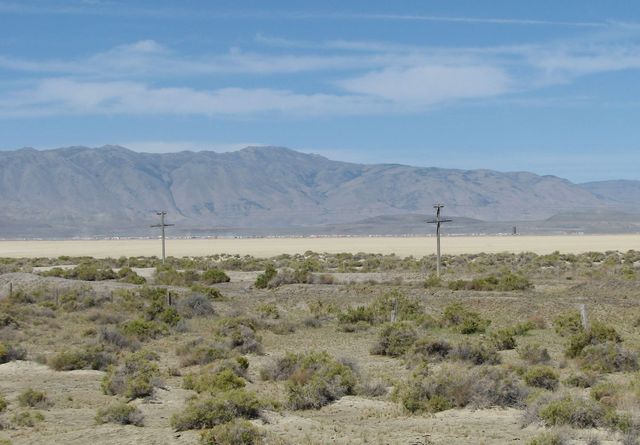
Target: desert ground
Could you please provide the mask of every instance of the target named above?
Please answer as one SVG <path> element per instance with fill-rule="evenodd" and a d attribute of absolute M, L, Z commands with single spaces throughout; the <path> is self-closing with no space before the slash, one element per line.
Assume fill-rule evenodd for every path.
<path fill-rule="evenodd" d="M 640 435 L 640 379 L 638 359 L 640 348 L 640 255 L 637 237 L 557 237 L 543 250 L 540 238 L 445 239 L 446 248 L 493 250 L 535 251 L 544 253 L 481 253 L 445 255 L 442 279 L 434 277 L 435 256 L 407 258 L 434 243 L 434 239 L 245 240 L 169 241 L 170 254 L 189 249 L 190 258 L 170 257 L 164 267 L 155 258 L 126 255 L 157 249 L 157 241 L 81 241 L 65 244 L 53 242 L 10 242 L 0 247 L 0 369 L 0 444 L 309 444 L 527 444 L 636 444 Z M 395 242 L 402 243 L 397 255 L 311 253 L 282 255 L 310 249 L 360 251 L 380 246 L 391 250 Z M 194 255 L 223 248 L 232 253 L 278 252 L 278 256 Z M 584 327 L 578 310 L 584 305 L 587 316 Z M 68 257 L 78 254 L 109 259 Z"/>
<path fill-rule="evenodd" d="M 224 253 L 268 257 L 284 254 L 301 254 L 307 251 L 334 253 L 346 252 L 350 253 L 367 252 L 420 257 L 435 253 L 436 246 L 435 237 L 327 237 L 315 238 L 305 237 L 301 238 L 262 238 L 240 239 L 229 238 L 209 239 L 170 239 L 166 241 L 168 254 L 178 257 L 211 255 Z M 556 251 L 567 253 L 616 250 L 620 251 L 640 250 L 640 234 L 628 235 L 521 236 L 446 236 L 442 238 L 442 251 L 452 254 L 515 252 L 531 252 L 539 254 L 546 254 Z M 21 258 L 72 256 L 90 256 L 98 258 L 125 256 L 149 256 L 158 255 L 160 250 L 159 240 L 151 239 L 123 240 L 0 241 L 0 257 Z"/>

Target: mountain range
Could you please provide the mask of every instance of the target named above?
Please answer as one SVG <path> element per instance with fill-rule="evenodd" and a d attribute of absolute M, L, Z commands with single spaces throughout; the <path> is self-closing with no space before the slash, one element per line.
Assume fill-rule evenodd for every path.
<path fill-rule="evenodd" d="M 189 234 L 257 232 L 299 233 L 346 231 L 361 226 L 360 233 L 379 232 L 381 227 L 394 227 L 406 215 L 429 215 L 436 202 L 446 203 L 445 215 L 472 221 L 508 222 L 552 220 L 562 218 L 607 220 L 612 212 L 635 225 L 640 219 L 640 181 L 609 181 L 578 184 L 553 176 L 542 176 L 527 172 L 501 172 L 489 170 L 464 170 L 416 167 L 396 164 L 362 164 L 341 162 L 280 147 L 249 147 L 234 152 L 218 153 L 209 151 L 154 154 L 135 152 L 120 146 L 105 146 L 100 148 L 70 147 L 48 150 L 24 149 L 0 152 L 0 237 L 47 237 L 141 235 L 152 233 L 149 225 L 156 222 L 155 210 L 167 210 L 168 222 L 177 224 L 174 233 Z"/>

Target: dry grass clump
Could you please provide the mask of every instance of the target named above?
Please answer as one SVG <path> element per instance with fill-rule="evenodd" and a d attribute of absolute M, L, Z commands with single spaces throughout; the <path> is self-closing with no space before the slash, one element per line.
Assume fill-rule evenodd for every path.
<path fill-rule="evenodd" d="M 458 343 L 449 353 L 447 358 L 455 360 L 465 361 L 473 365 L 479 365 L 488 364 L 492 365 L 499 364 L 501 361 L 500 356 L 495 348 L 480 341 L 467 341 L 469 340 Z"/>
<path fill-rule="evenodd" d="M 140 427 L 144 425 L 144 417 L 138 408 L 123 402 L 119 402 L 103 408 L 99 409 L 96 414 L 95 419 L 98 424 L 109 423 L 114 423 L 124 425 L 132 425 Z"/>
<path fill-rule="evenodd" d="M 185 318 L 202 317 L 213 316 L 215 312 L 209 298 L 203 294 L 199 293 L 192 293 L 192 294 L 178 300 L 177 307 L 178 313 Z"/>
<path fill-rule="evenodd" d="M 204 399 L 196 399 L 190 402 L 183 411 L 172 416 L 171 421 L 171 425 L 175 430 L 180 431 L 192 429 L 199 429 L 212 428 L 218 425 L 227 423 L 239 418 L 248 419 L 257 418 L 264 404 L 254 393 L 241 389 L 230 390 Z"/>
<path fill-rule="evenodd" d="M 310 352 L 299 354 L 288 354 L 261 370 L 261 378 L 269 380 L 287 380 L 286 386 L 289 409 L 317 409 L 345 395 L 353 395 L 359 378 L 353 368 L 337 361 L 325 352 Z"/>
<path fill-rule="evenodd" d="M 0 413 L 1 413 L 7 408 L 8 404 L 8 403 L 2 394 L 0 394 Z"/>
<path fill-rule="evenodd" d="M 44 415 L 38 411 L 23 411 L 14 413 L 10 421 L 16 426 L 21 427 L 34 427 L 45 419 Z"/>
<path fill-rule="evenodd" d="M 129 399 L 134 399 L 151 395 L 155 386 L 160 386 L 159 374 L 159 367 L 151 360 L 157 360 L 157 355 L 143 351 L 139 351 L 126 356 L 122 365 L 116 366 L 111 366 L 102 381 L 102 388 L 104 393 L 110 395 L 121 395 Z"/>
<path fill-rule="evenodd" d="M 558 432 L 552 431 L 550 432 L 544 432 L 537 435 L 528 442 L 527 445 L 565 445 L 567 442 L 565 436 Z"/>
<path fill-rule="evenodd" d="M 438 370 L 432 373 L 424 368 L 413 374 L 409 381 L 396 387 L 394 398 L 400 401 L 403 407 L 411 412 L 436 412 L 468 406 L 483 408 L 498 406 L 503 407 L 522 407 L 528 391 L 513 372 L 494 366 L 468 367 L 453 364 L 444 364 Z"/>

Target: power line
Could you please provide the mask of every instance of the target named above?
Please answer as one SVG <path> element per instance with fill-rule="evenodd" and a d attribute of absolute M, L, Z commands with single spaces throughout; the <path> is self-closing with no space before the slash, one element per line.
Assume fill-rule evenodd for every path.
<path fill-rule="evenodd" d="M 162 248 L 162 263 L 165 264 L 165 227 L 174 226 L 174 224 L 166 224 L 165 221 L 165 215 L 168 213 L 165 211 L 159 211 L 155 213 L 157 214 L 156 215 L 160 216 L 160 224 L 152 225 L 150 227 L 154 228 L 158 227 L 161 228 Z"/>
<path fill-rule="evenodd" d="M 441 209 L 446 206 L 442 204 L 437 204 L 433 206 L 436 210 L 436 219 L 432 220 L 426 222 L 436 224 L 437 246 L 437 267 L 436 271 L 437 273 L 437 277 L 440 277 L 441 269 L 441 253 L 440 232 L 442 223 L 451 222 L 451 219 L 441 219 Z"/>

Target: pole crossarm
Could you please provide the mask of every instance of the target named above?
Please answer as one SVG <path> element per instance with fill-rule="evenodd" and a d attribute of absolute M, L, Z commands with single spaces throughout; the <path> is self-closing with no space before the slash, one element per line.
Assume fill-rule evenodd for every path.
<path fill-rule="evenodd" d="M 162 246 L 162 263 L 165 264 L 165 228 L 167 227 L 174 226 L 174 224 L 166 224 L 164 219 L 167 213 L 166 211 L 156 211 L 156 215 L 160 216 L 160 220 L 161 220 L 160 224 L 151 225 L 150 227 L 155 228 L 161 228 Z"/>
<path fill-rule="evenodd" d="M 425 222 L 432 224 L 436 224 L 437 248 L 437 266 L 436 273 L 438 277 L 440 277 L 441 269 L 441 256 L 440 237 L 441 223 L 452 222 L 452 219 L 445 219 L 441 218 L 441 210 L 444 206 L 444 204 L 437 204 L 433 206 L 436 211 L 436 218 Z"/>

